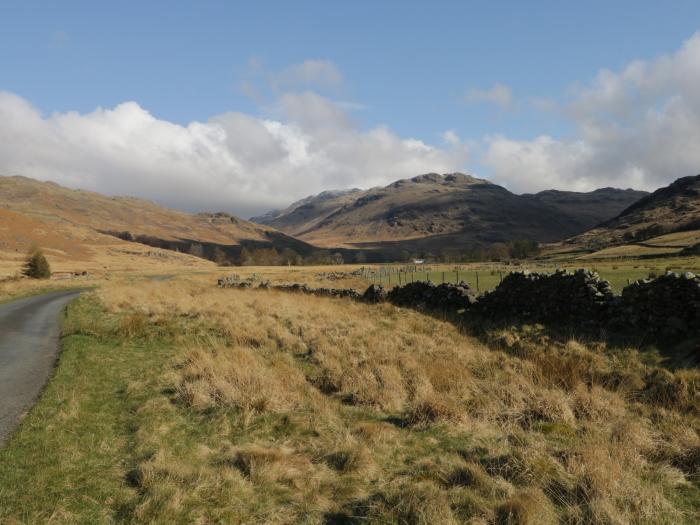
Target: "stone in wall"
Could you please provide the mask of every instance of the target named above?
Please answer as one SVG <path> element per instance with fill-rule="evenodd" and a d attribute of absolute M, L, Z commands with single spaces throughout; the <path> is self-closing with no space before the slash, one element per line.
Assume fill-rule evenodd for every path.
<path fill-rule="evenodd" d="M 599 326 L 604 322 L 613 300 L 613 293 L 609 283 L 599 277 L 597 273 L 585 270 L 570 272 L 562 269 L 550 274 L 545 273 L 515 272 L 508 274 L 496 289 L 479 297 L 472 311 L 485 318 L 496 320 L 505 320 L 516 319 L 524 321 L 576 325 L 587 328 Z"/>
<path fill-rule="evenodd" d="M 620 297 L 616 299 L 609 324 L 612 330 L 639 335 L 651 341 L 673 341 L 690 338 L 700 338 L 700 277 L 690 272 L 682 274 L 670 272 L 657 278 L 640 280 L 624 288 Z"/>

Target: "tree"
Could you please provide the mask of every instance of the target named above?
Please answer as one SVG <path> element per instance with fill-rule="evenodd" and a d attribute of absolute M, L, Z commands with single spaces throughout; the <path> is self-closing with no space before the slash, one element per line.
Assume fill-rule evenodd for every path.
<path fill-rule="evenodd" d="M 50 278 L 51 272 L 49 264 L 47 260 L 40 249 L 34 248 L 29 252 L 24 266 L 22 270 L 22 274 L 28 277 L 36 279 L 45 279 Z"/>
<path fill-rule="evenodd" d="M 529 239 L 517 239 L 519 240 L 514 240 L 509 243 L 509 248 L 510 256 L 515 259 L 524 259 L 539 254 L 539 246 L 536 241 Z"/>
<path fill-rule="evenodd" d="M 488 249 L 487 256 L 489 260 L 494 261 L 499 261 L 501 262 L 507 260 L 509 253 L 509 246 L 503 243 L 493 243 Z"/>
<path fill-rule="evenodd" d="M 241 249 L 240 258 L 240 264 L 243 266 L 250 266 L 255 264 L 254 257 L 252 251 L 245 247 Z"/>
<path fill-rule="evenodd" d="M 293 266 L 302 265 L 302 257 L 295 251 L 289 248 L 285 248 L 280 255 L 281 263 L 290 266 L 295 265 Z"/>
<path fill-rule="evenodd" d="M 229 264 L 228 258 L 224 250 L 218 246 L 213 249 L 213 260 L 217 265 L 222 266 L 228 266 Z"/>
<path fill-rule="evenodd" d="M 201 258 L 204 258 L 204 250 L 202 245 L 198 243 L 192 243 L 189 248 L 189 251 L 190 255 Z"/>

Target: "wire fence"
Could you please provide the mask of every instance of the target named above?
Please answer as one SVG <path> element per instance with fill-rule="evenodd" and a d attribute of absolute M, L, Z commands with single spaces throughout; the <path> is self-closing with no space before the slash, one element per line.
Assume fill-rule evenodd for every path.
<path fill-rule="evenodd" d="M 399 286 L 414 282 L 430 282 L 435 284 L 448 283 L 457 284 L 461 282 L 467 283 L 471 288 L 478 292 L 491 290 L 497 286 L 503 279 L 507 272 L 499 269 L 487 270 L 479 270 L 456 267 L 449 269 L 436 269 L 426 266 L 409 265 L 402 267 L 383 267 L 361 268 L 361 276 L 370 282 L 389 287 L 398 285 Z"/>

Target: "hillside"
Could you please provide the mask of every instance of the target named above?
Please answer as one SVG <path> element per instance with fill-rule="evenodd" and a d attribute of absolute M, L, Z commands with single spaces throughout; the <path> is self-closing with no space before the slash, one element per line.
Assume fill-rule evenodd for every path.
<path fill-rule="evenodd" d="M 309 196 L 293 203 L 284 209 L 271 211 L 263 215 L 250 218 L 252 222 L 273 226 L 281 230 L 300 231 L 307 229 L 334 212 L 344 205 L 353 202 L 357 194 L 363 191 L 356 188 L 348 190 L 332 190 L 324 191 L 316 195 Z"/>
<path fill-rule="evenodd" d="M 49 256 L 59 262 L 91 263 L 101 258 L 113 259 L 123 252 L 141 251 L 159 259 L 182 259 L 192 263 L 191 258 L 174 252 L 193 253 L 210 258 L 217 247 L 228 259 L 235 260 L 243 246 L 258 247 L 292 248 L 303 254 L 313 249 L 310 245 L 268 227 L 255 224 L 224 213 L 191 214 L 167 208 L 145 200 L 129 197 L 110 197 L 88 191 L 68 189 L 51 182 L 42 182 L 24 177 L 0 177 L 0 257 L 6 261 L 18 261 L 33 243 L 45 247 Z M 164 248 L 170 250 L 165 252 L 157 248 Z"/>
<path fill-rule="evenodd" d="M 565 241 L 563 245 L 582 249 L 595 250 L 617 246 L 616 253 L 625 245 L 651 249 L 660 248 L 683 248 L 692 244 L 698 237 L 697 232 L 700 228 L 700 175 L 679 178 L 670 185 L 657 190 L 629 206 L 613 218 L 586 232 Z"/>
<path fill-rule="evenodd" d="M 399 247 L 410 250 L 440 250 L 446 247 L 465 247 L 488 244 L 519 238 L 530 238 L 542 242 L 555 241 L 586 230 L 615 215 L 647 193 L 638 191 L 606 188 L 587 193 L 566 192 L 551 190 L 536 194 L 518 195 L 486 180 L 459 173 L 442 175 L 431 173 L 363 191 L 356 190 L 340 193 L 324 193 L 298 202 L 281 212 L 275 212 L 255 219 L 312 243 L 325 246 Z"/>

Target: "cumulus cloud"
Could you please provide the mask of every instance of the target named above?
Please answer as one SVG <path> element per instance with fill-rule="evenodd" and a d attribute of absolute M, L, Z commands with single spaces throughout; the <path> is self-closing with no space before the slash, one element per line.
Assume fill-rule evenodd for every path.
<path fill-rule="evenodd" d="M 575 124 L 576 133 L 566 140 L 544 135 L 528 141 L 515 141 L 503 136 L 488 137 L 485 141 L 485 151 L 481 162 L 490 169 L 491 178 L 517 191 L 534 191 L 553 187 L 580 190 L 589 190 L 603 186 L 632 187 L 651 190 L 684 176 L 700 172 L 700 51 L 700 33 L 695 33 L 677 52 L 648 61 L 634 61 L 620 71 L 602 70 L 590 84 L 573 86 L 568 100 L 557 109 Z"/>
<path fill-rule="evenodd" d="M 192 122 L 184 126 L 156 118 L 135 102 L 125 102 L 113 108 L 99 108 L 88 114 L 72 112 L 44 116 L 28 101 L 12 93 L 0 92 L 0 174 L 19 174 L 110 194 L 134 195 L 189 209 L 224 210 L 247 216 L 281 206 L 301 197 L 330 188 L 371 187 L 418 173 L 457 170 L 466 162 L 466 150 L 461 146 L 438 148 L 415 139 L 400 137 L 382 125 L 365 131 L 355 125 L 344 110 L 332 101 L 313 92 L 287 93 L 279 98 L 279 118 L 264 118 L 236 112 L 217 115 L 204 122 Z"/>
<path fill-rule="evenodd" d="M 477 103 L 484 102 L 493 103 L 504 109 L 509 108 L 513 103 L 512 91 L 510 87 L 500 83 L 496 83 L 492 88 L 483 90 L 479 89 L 470 89 L 463 98 L 468 103 Z"/>

